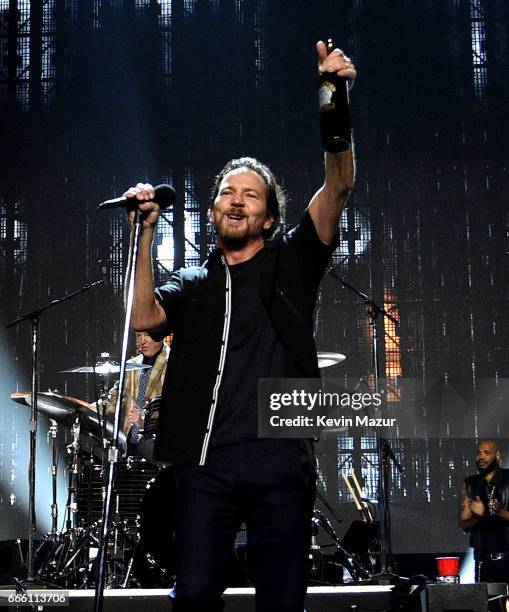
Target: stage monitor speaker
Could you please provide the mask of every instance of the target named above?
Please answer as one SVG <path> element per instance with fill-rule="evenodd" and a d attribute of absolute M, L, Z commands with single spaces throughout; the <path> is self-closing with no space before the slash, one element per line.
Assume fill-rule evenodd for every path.
<path fill-rule="evenodd" d="M 488 612 L 488 603 L 487 586 L 484 582 L 477 584 L 429 584 L 427 588 L 428 608 L 429 612 Z"/>

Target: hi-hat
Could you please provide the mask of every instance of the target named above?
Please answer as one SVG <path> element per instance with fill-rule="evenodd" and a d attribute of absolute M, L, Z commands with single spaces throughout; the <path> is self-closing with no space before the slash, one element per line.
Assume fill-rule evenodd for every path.
<path fill-rule="evenodd" d="M 69 369 L 61 370 L 60 373 L 79 373 L 104 375 L 118 373 L 120 372 L 120 363 L 109 361 L 99 363 L 95 366 L 83 366 Z M 131 371 L 147 369 L 152 367 L 146 364 L 128 363 L 126 365 L 126 371 Z"/>
<path fill-rule="evenodd" d="M 317 351 L 318 365 L 320 369 L 332 366 L 342 362 L 346 359 L 346 355 L 336 352 Z"/>

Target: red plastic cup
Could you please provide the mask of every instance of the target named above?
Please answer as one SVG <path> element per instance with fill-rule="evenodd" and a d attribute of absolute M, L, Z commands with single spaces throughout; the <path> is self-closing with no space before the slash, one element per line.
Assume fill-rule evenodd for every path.
<path fill-rule="evenodd" d="M 460 557 L 439 557 L 435 559 L 437 563 L 438 576 L 442 577 L 457 576 L 459 575 L 459 565 Z"/>

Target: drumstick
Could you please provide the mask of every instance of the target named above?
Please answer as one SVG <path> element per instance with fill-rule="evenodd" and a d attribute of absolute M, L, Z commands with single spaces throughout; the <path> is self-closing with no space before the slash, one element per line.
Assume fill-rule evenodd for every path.
<path fill-rule="evenodd" d="M 343 479 L 345 482 L 349 490 L 355 504 L 358 511 L 362 512 L 362 507 L 358 500 L 356 492 L 355 492 L 350 483 L 348 479 L 348 477 L 343 474 L 342 475 Z"/>
<path fill-rule="evenodd" d="M 351 474 L 351 476 L 356 487 L 359 497 L 360 498 L 362 498 L 362 489 L 356 477 L 354 469 L 352 469 Z"/>
<path fill-rule="evenodd" d="M 352 478 L 358 491 L 359 498 L 362 505 L 363 512 L 365 512 L 369 521 L 373 520 L 372 514 L 370 509 L 367 503 L 363 499 L 362 501 L 363 494 L 362 489 L 356 477 L 354 469 L 352 469 Z"/>

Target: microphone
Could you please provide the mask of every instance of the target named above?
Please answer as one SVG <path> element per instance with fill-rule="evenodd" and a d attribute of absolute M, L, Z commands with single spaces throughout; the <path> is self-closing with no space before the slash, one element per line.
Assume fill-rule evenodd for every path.
<path fill-rule="evenodd" d="M 161 210 L 166 209 L 174 203 L 176 199 L 176 193 L 172 185 L 162 184 L 154 187 L 154 196 L 153 201 L 159 205 Z M 143 202 L 134 197 L 128 197 L 123 196 L 104 201 L 98 205 L 98 209 L 102 210 L 118 208 L 136 208 L 136 204 Z"/>

